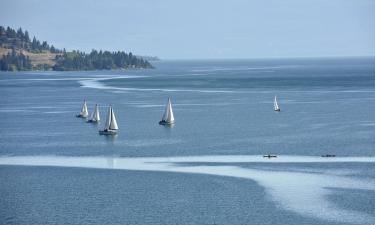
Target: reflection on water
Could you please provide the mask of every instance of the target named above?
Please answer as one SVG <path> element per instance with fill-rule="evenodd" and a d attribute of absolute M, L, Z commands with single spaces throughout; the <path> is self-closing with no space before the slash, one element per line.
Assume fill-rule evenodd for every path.
<path fill-rule="evenodd" d="M 106 143 L 112 143 L 113 144 L 116 140 L 117 139 L 119 134 L 116 134 L 112 135 L 102 135 L 100 136 L 104 136 L 106 141 L 108 142 Z"/>
<path fill-rule="evenodd" d="M 168 130 L 171 130 L 168 128 L 173 128 L 175 126 L 174 122 L 173 124 L 169 124 L 159 125 L 164 127 Z"/>

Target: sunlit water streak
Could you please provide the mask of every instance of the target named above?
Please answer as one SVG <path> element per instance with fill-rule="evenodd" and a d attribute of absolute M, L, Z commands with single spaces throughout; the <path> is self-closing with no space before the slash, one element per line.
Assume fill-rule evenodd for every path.
<path fill-rule="evenodd" d="M 243 93 L 261 93 L 265 94 L 274 93 L 273 91 L 261 90 L 230 90 L 208 89 L 190 89 L 188 88 L 184 89 L 162 88 L 145 88 L 127 87 L 123 87 L 113 86 L 105 84 L 101 81 L 116 79 L 141 78 L 143 76 L 134 76 L 124 77 L 112 76 L 114 77 L 97 78 L 93 78 L 85 79 L 87 78 L 80 79 L 76 79 L 83 88 L 90 88 L 103 90 L 122 91 L 138 91 L 145 92 L 143 91 L 152 92 L 184 92 L 207 93 L 234 93 L 238 94 Z M 320 94 L 327 93 L 374 93 L 375 91 L 370 89 L 368 90 L 279 90 L 278 93 L 322 93 Z"/>
<path fill-rule="evenodd" d="M 266 164 L 281 163 L 336 163 L 340 162 L 375 163 L 375 157 L 340 157 L 330 158 L 299 156 L 284 156 L 274 159 L 267 159 L 260 156 L 243 155 L 241 156 L 201 156 L 179 157 L 137 157 L 133 158 L 117 157 L 74 157 L 52 156 L 34 156 L 0 157 L 0 165 L 37 166 L 50 166 L 126 170 L 172 172 L 215 175 L 249 179 L 256 181 L 259 185 L 263 186 L 272 200 L 285 209 L 298 213 L 304 216 L 314 217 L 324 220 L 344 223 L 361 224 L 370 224 L 375 221 L 375 217 L 358 211 L 343 209 L 338 207 L 327 199 L 327 195 L 331 194 L 330 188 L 342 188 L 347 189 L 370 190 L 375 191 L 375 181 L 371 179 L 361 179 L 345 176 L 334 175 L 327 173 L 321 173 L 321 174 L 297 171 L 288 171 L 266 170 L 244 168 L 233 163 L 262 163 Z M 225 163 L 225 165 L 204 165 L 204 163 Z M 198 165 L 190 165 L 185 163 L 195 163 Z"/>
<path fill-rule="evenodd" d="M 114 79 L 117 79 L 117 77 L 113 77 L 111 78 L 96 78 L 85 80 L 87 79 L 79 80 L 79 82 L 83 88 L 87 88 L 104 89 L 113 90 L 134 91 L 151 91 L 172 92 L 191 92 L 212 93 L 241 93 L 237 91 L 216 90 L 206 90 L 186 89 L 176 89 L 156 88 L 133 88 L 117 87 L 106 85 L 99 81 Z"/>

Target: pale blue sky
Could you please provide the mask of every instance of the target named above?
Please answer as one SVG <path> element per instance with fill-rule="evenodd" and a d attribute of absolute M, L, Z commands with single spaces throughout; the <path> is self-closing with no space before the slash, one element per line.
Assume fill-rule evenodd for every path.
<path fill-rule="evenodd" d="M 60 48 L 77 49 L 88 51 L 93 48 L 100 49 L 132 51 L 137 54 L 154 55 L 167 59 L 220 58 L 310 57 L 331 56 L 362 56 L 375 55 L 375 0 L 218 0 L 109 0 L 105 1 L 83 0 L 0 0 L 0 24 L 16 28 L 21 26 L 40 39 L 45 40 Z"/>

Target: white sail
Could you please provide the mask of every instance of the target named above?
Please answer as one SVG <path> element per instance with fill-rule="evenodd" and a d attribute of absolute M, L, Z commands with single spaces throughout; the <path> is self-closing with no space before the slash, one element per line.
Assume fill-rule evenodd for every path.
<path fill-rule="evenodd" d="M 168 98 L 168 101 L 163 115 L 162 120 L 161 122 L 172 123 L 174 123 L 174 117 L 173 113 L 172 106 L 170 98 Z"/>
<path fill-rule="evenodd" d="M 172 106 L 170 99 L 171 98 L 168 98 L 168 102 L 167 106 L 168 110 L 167 109 L 168 115 L 166 121 L 169 123 L 173 123 L 174 121 L 174 117 L 173 113 Z"/>
<path fill-rule="evenodd" d="M 94 110 L 91 114 L 89 118 L 89 120 L 93 121 L 94 120 L 95 112 L 95 108 Z"/>
<path fill-rule="evenodd" d="M 100 117 L 99 108 L 98 104 L 96 104 L 95 109 L 93 115 L 93 117 L 91 119 L 94 121 L 100 121 Z"/>
<path fill-rule="evenodd" d="M 112 108 L 112 106 L 109 107 L 108 115 L 106 121 L 105 126 L 103 130 L 99 130 L 99 134 L 102 135 L 116 135 L 117 133 L 118 127 L 114 112 Z"/>
<path fill-rule="evenodd" d="M 169 115 L 169 104 L 170 100 L 168 97 L 168 102 L 165 108 L 164 115 L 163 113 L 162 121 L 167 121 L 167 119 Z"/>
<path fill-rule="evenodd" d="M 274 104 L 274 109 L 275 111 L 279 111 L 280 109 L 277 102 L 277 98 L 275 95 Z"/>
<path fill-rule="evenodd" d="M 87 117 L 88 116 L 88 112 L 87 105 L 86 101 L 84 99 L 84 105 L 83 103 L 82 109 L 80 115 L 83 117 Z"/>
<path fill-rule="evenodd" d="M 117 122 L 115 116 L 114 112 L 112 108 L 112 106 L 110 111 L 111 115 L 111 121 L 109 127 L 109 129 L 113 130 L 117 130 L 118 128 Z"/>
<path fill-rule="evenodd" d="M 112 107 L 109 107 L 109 109 L 107 119 L 105 125 L 105 129 L 109 129 L 111 122 L 111 117 Z"/>

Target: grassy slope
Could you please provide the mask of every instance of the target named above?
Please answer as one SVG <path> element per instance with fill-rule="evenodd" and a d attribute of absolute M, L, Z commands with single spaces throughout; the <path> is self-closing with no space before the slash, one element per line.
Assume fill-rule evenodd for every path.
<path fill-rule="evenodd" d="M 54 53 L 51 53 L 48 51 L 41 53 L 33 53 L 23 50 L 21 50 L 23 54 L 30 57 L 31 62 L 33 66 L 35 66 L 39 64 L 47 64 L 52 66 L 55 65 L 55 56 L 58 54 Z M 9 52 L 11 52 L 11 49 L 0 47 L 0 56 L 7 54 Z M 21 51 L 19 50 L 15 50 L 19 53 Z"/>

